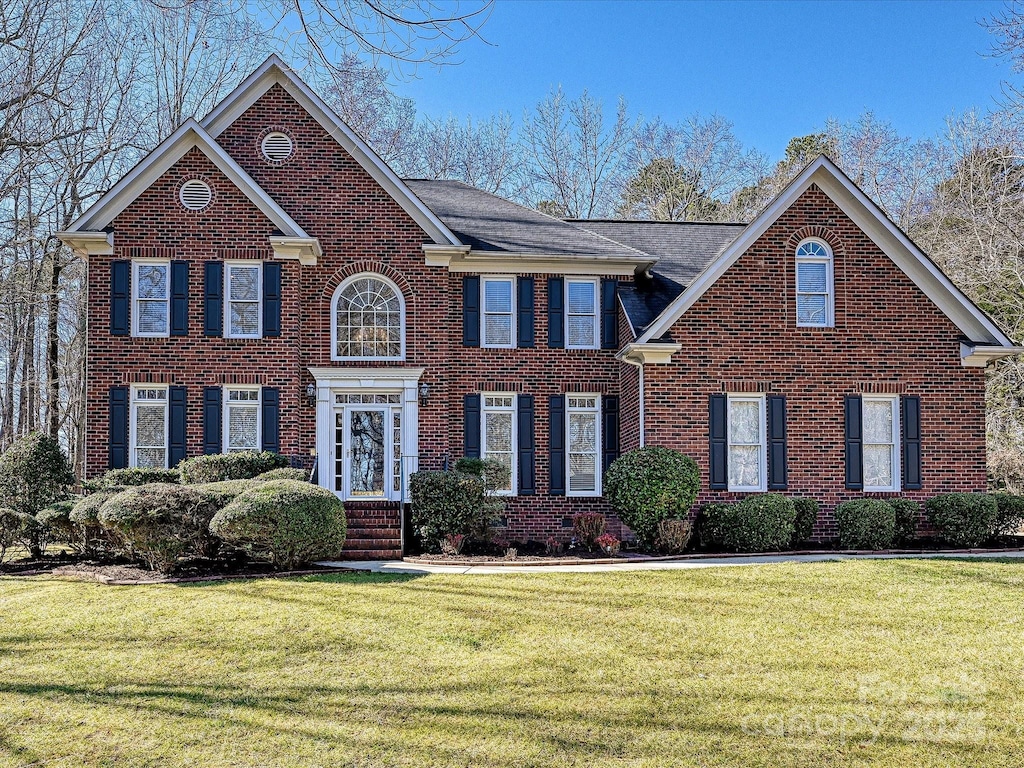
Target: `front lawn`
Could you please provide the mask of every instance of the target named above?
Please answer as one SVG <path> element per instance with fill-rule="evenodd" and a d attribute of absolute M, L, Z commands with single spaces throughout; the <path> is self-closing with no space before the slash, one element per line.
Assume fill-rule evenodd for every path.
<path fill-rule="evenodd" d="M 5 766 L 520 766 L 894 766 L 1020 766 L 1024 758 L 1019 723 L 1024 722 L 1024 562 L 898 560 L 782 565 L 667 572 L 421 577 L 350 575 L 176 586 L 112 587 L 30 578 L 0 578 L 0 765 Z"/>

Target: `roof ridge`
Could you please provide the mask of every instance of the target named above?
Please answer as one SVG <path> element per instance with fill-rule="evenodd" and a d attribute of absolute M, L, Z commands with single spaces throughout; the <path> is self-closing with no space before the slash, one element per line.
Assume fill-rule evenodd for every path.
<path fill-rule="evenodd" d="M 588 222 L 599 223 L 655 224 L 678 225 L 700 225 L 717 226 L 746 227 L 747 223 L 743 222 L 725 221 L 721 222 L 717 221 L 695 220 L 682 221 L 670 220 L 638 219 L 598 218 L 581 219 L 579 218 L 570 218 L 565 221 L 584 223 Z"/>

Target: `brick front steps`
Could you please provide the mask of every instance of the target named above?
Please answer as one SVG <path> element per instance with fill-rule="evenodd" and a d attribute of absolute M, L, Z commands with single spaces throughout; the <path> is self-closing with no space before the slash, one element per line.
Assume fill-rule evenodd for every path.
<path fill-rule="evenodd" d="M 342 556 L 343 560 L 395 560 L 402 558 L 400 513 L 397 505 L 393 508 L 377 505 L 366 507 L 354 504 L 346 507 L 348 531 Z"/>

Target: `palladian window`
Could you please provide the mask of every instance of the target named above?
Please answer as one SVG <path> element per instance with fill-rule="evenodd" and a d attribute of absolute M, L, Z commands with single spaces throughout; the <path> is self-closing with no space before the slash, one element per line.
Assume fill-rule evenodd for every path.
<path fill-rule="evenodd" d="M 361 274 L 350 278 L 341 284 L 335 293 L 332 306 L 333 324 L 333 358 L 341 360 L 399 360 L 404 358 L 404 304 L 402 296 L 395 285 L 381 275 Z"/>

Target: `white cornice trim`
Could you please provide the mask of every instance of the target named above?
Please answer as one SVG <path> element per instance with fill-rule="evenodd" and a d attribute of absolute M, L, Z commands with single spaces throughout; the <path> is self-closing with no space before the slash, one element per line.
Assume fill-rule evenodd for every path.
<path fill-rule="evenodd" d="M 664 336 L 675 322 L 705 293 L 811 184 L 816 184 L 939 308 L 966 336 L 1002 347 L 1014 347 L 1009 338 L 941 272 L 939 268 L 899 230 L 871 200 L 831 161 L 822 155 L 808 165 L 722 253 L 653 321 L 637 341 L 644 342 Z"/>
<path fill-rule="evenodd" d="M 277 55 L 272 55 L 224 99 L 202 121 L 202 125 L 216 138 L 275 84 L 279 84 L 377 181 L 435 242 L 442 244 L 459 244 L 458 238 L 408 187 L 376 153 Z"/>
<path fill-rule="evenodd" d="M 622 361 L 634 364 L 662 364 L 671 362 L 673 355 L 681 350 L 682 345 L 677 343 L 655 342 L 647 342 L 645 343 L 630 343 L 617 353 L 616 357 Z"/>
<path fill-rule="evenodd" d="M 296 237 L 270 236 L 270 242 L 274 252 L 274 258 L 298 260 L 302 266 L 315 266 L 322 255 L 322 250 L 319 242 L 316 238 L 306 237 Z"/>
<path fill-rule="evenodd" d="M 302 229 L 217 143 L 200 124 L 190 118 L 118 182 L 69 227 L 68 233 L 100 230 L 107 226 L 157 179 L 194 147 L 199 148 L 229 180 L 287 236 L 309 237 Z"/>
<path fill-rule="evenodd" d="M 474 273 L 497 274 L 520 273 L 590 275 L 594 274 L 632 276 L 649 269 L 656 260 L 646 256 L 626 257 L 475 251 L 468 246 L 435 246 L 427 243 L 423 247 L 426 265 L 445 267 L 452 273 Z"/>
<path fill-rule="evenodd" d="M 315 379 L 318 389 L 356 387 L 369 389 L 376 388 L 380 389 L 409 387 L 417 384 L 426 368 L 420 367 L 386 367 L 380 368 L 358 367 L 311 367 L 307 369 Z"/>
<path fill-rule="evenodd" d="M 60 231 L 54 235 L 80 256 L 87 257 L 91 255 L 110 255 L 114 253 L 113 244 L 113 233 L 101 231 Z"/>
<path fill-rule="evenodd" d="M 1008 347 L 966 343 L 962 342 L 960 346 L 961 352 L 961 364 L 966 367 L 976 367 L 983 368 L 988 367 L 991 363 L 1004 358 L 1024 354 L 1024 347 Z"/>

